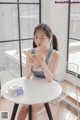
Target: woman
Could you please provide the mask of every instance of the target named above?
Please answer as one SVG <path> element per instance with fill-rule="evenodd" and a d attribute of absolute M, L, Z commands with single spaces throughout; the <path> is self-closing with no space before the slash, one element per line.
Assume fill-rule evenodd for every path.
<path fill-rule="evenodd" d="M 50 82 L 54 79 L 58 64 L 59 55 L 58 51 L 57 40 L 55 34 L 54 36 L 50 28 L 47 24 L 39 24 L 34 30 L 33 48 L 28 51 L 32 54 L 32 58 L 31 59 L 27 59 L 26 66 L 26 77 L 28 78 L 32 77 L 31 76 L 33 72 L 33 75 L 37 77 L 46 78 L 47 81 Z M 18 120 L 26 120 L 26 116 L 28 111 L 28 107 L 24 106 L 22 106 L 19 112 L 18 116 Z M 33 109 L 32 112 L 33 116 L 33 120 L 36 120 L 36 114 L 42 107 L 42 105 L 34 105 L 32 109 Z M 52 44 L 52 48 L 50 47 Z"/>

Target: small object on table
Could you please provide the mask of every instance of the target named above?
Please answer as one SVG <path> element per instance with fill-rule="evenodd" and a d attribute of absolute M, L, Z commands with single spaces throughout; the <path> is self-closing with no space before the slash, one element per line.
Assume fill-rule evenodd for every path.
<path fill-rule="evenodd" d="M 10 86 L 6 92 L 6 94 L 7 94 L 11 96 L 18 96 L 24 93 L 23 90 L 23 88 L 22 87 L 17 85 L 12 85 L 14 86 Z"/>

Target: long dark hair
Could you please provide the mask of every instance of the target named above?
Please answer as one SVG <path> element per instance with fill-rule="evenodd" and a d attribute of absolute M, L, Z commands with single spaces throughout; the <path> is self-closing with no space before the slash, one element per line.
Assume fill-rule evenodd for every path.
<path fill-rule="evenodd" d="M 58 51 L 58 45 L 56 36 L 52 33 L 52 31 L 48 25 L 46 24 L 40 24 L 36 27 L 35 27 L 34 31 L 34 35 L 35 37 L 35 33 L 39 30 L 43 30 L 43 31 L 49 39 L 52 37 L 52 40 L 50 46 L 54 49 Z M 33 48 L 37 47 L 36 43 L 35 45 L 35 40 L 33 40 Z"/>

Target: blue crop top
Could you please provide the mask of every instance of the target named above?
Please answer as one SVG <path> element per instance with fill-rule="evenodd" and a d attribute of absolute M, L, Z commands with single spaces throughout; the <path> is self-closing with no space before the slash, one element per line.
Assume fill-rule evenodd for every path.
<path fill-rule="evenodd" d="M 31 69 L 34 76 L 38 77 L 45 78 L 44 72 L 43 71 L 41 66 L 40 68 L 36 69 L 31 68 L 33 69 Z M 47 56 L 45 60 L 46 65 L 47 65 L 51 56 L 53 52 L 53 49 L 51 47 L 48 52 Z M 37 48 L 33 48 L 32 50 L 31 48 L 31 54 L 35 54 L 35 49 Z"/>

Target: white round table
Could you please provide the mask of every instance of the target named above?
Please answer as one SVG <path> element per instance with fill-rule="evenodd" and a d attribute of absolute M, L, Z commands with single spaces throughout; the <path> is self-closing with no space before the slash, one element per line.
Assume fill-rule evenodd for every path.
<path fill-rule="evenodd" d="M 61 94 L 62 90 L 61 86 L 60 85 L 60 84 L 53 80 L 52 82 L 48 82 L 47 80 L 43 78 L 33 77 L 30 79 L 26 79 L 25 77 L 22 77 L 18 78 L 11 80 L 7 82 L 2 86 L 1 91 L 2 96 L 10 101 L 11 101 L 17 104 L 26 104 L 30 106 L 30 108 L 33 104 L 37 104 L 41 103 L 45 104 L 55 99 Z M 17 85 L 22 86 L 24 92 L 22 95 L 15 97 L 17 96 L 12 97 L 14 96 L 10 96 L 6 94 L 6 92 L 10 86 L 12 86 L 13 85 Z M 16 107 L 15 109 L 17 109 Z M 12 118 L 11 120 L 13 120 Z"/>

